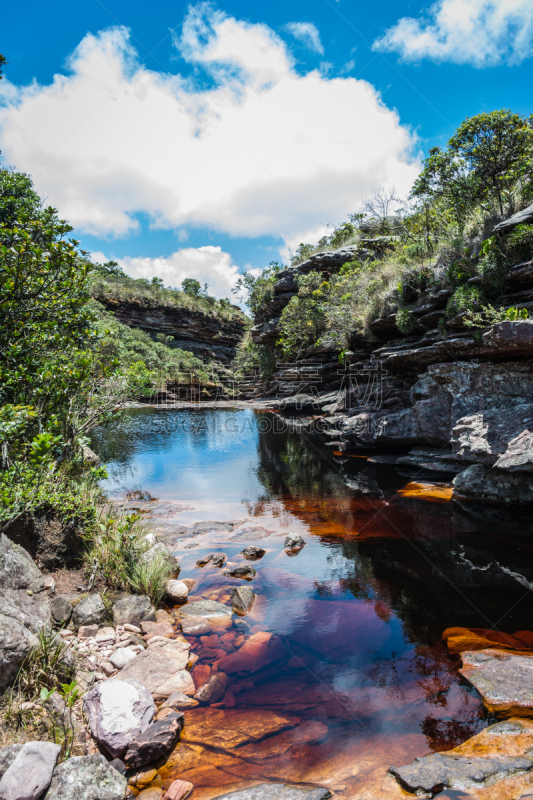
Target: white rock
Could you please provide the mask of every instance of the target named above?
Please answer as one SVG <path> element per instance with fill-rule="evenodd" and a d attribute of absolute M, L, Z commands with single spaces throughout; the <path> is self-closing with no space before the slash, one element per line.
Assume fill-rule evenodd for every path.
<path fill-rule="evenodd" d="M 67 630 L 66 629 L 60 631 L 60 636 L 64 638 L 70 638 L 74 637 L 74 635 L 73 631 Z"/>
<path fill-rule="evenodd" d="M 84 698 L 85 709 L 88 715 L 91 732 L 96 741 L 104 746 L 113 757 L 120 757 L 136 735 L 145 731 L 152 721 L 156 710 L 154 702 L 147 688 L 136 680 L 109 679 L 89 691 Z"/>
<path fill-rule="evenodd" d="M 121 670 L 124 666 L 135 658 L 138 655 L 129 648 L 120 648 L 115 651 L 109 658 L 109 660 L 114 667 Z"/>
<path fill-rule="evenodd" d="M 166 591 L 167 595 L 170 600 L 178 603 L 185 602 L 188 596 L 189 590 L 186 584 L 178 580 L 170 580 L 167 582 Z"/>
<path fill-rule="evenodd" d="M 115 668 L 110 661 L 105 661 L 105 660 L 100 662 L 99 667 L 99 668 L 105 675 L 110 676 L 114 671 L 115 673 Z"/>
<path fill-rule="evenodd" d="M 142 633 L 141 628 L 135 625 L 129 623 L 125 623 L 123 627 L 125 631 L 133 632 L 134 633 L 140 634 Z"/>

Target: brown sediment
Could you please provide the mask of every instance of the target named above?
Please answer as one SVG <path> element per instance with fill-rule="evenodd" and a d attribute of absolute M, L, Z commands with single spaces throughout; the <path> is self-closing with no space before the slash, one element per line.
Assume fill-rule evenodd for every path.
<path fill-rule="evenodd" d="M 442 638 L 446 643 L 451 654 L 459 654 L 465 651 L 475 651 L 489 648 L 512 651 L 516 654 L 532 655 L 533 651 L 533 633 L 529 631 L 520 631 L 513 634 L 509 634 L 487 629 L 473 628 L 452 627 L 447 629 L 442 633 Z"/>
<path fill-rule="evenodd" d="M 412 497 L 437 502 L 447 502 L 452 499 L 453 493 L 453 487 L 443 486 L 427 483 L 410 482 L 403 488 L 398 490 L 398 494 L 404 497 Z"/>

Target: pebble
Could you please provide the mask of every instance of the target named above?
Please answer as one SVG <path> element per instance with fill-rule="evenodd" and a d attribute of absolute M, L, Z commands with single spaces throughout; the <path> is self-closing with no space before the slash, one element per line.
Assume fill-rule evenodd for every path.
<path fill-rule="evenodd" d="M 123 627 L 124 630 L 127 631 L 138 634 L 142 634 L 141 628 L 135 625 L 129 623 L 125 623 Z"/>
<path fill-rule="evenodd" d="M 78 630 L 78 639 L 89 639 L 95 637 L 98 631 L 98 627 L 95 623 L 90 625 L 82 625 Z"/>
<path fill-rule="evenodd" d="M 186 800 L 194 789 L 193 784 L 187 781 L 179 780 L 175 780 L 167 790 L 164 796 L 164 800 Z"/>

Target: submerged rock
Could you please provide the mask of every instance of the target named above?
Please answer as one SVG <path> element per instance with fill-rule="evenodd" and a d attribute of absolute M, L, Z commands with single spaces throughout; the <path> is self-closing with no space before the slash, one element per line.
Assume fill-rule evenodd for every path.
<path fill-rule="evenodd" d="M 84 698 L 84 706 L 89 718 L 89 725 L 94 739 L 114 757 L 122 756 L 135 736 L 145 731 L 151 723 L 156 711 L 155 704 L 147 688 L 139 682 L 131 679 L 111 679 L 99 684 L 88 692 Z"/>
<path fill-rule="evenodd" d="M 213 800 L 326 800 L 331 797 L 331 793 L 325 788 L 302 786 L 297 786 L 280 783 L 263 783 L 246 789 L 216 796 Z"/>
<path fill-rule="evenodd" d="M 56 767 L 46 798 L 50 800 L 124 800 L 127 782 L 126 778 L 111 766 L 100 753 L 87 756 L 71 758 Z"/>
<path fill-rule="evenodd" d="M 199 600 L 187 604 L 179 610 L 179 618 L 201 617 L 207 619 L 214 619 L 226 617 L 231 617 L 232 611 L 230 607 L 219 602 L 210 600 Z"/>
<path fill-rule="evenodd" d="M 218 661 L 219 669 L 229 674 L 244 672 L 252 673 L 286 657 L 287 651 L 280 639 L 269 632 L 259 632 L 252 635 L 239 650 Z"/>
<path fill-rule="evenodd" d="M 194 696 L 197 701 L 204 705 L 219 702 L 224 696 L 228 683 L 228 676 L 222 672 L 218 672 L 210 676 L 208 681 L 201 686 Z"/>
<path fill-rule="evenodd" d="M 186 800 L 192 792 L 194 788 L 193 784 L 187 781 L 180 780 L 178 779 L 173 782 L 167 790 L 164 796 L 163 800 Z"/>
<path fill-rule="evenodd" d="M 460 672 L 479 692 L 487 709 L 491 712 L 506 716 L 533 716 L 533 656 L 518 655 L 494 649 L 486 649 L 475 652 L 465 652 L 461 653 L 462 665 Z"/>
<path fill-rule="evenodd" d="M 212 631 L 212 627 L 208 620 L 199 616 L 193 616 L 189 617 L 185 617 L 180 619 L 182 632 L 187 635 L 194 636 L 201 636 L 210 634 Z"/>
<path fill-rule="evenodd" d="M 275 734 L 296 726 L 301 720 L 297 717 L 266 710 L 244 709 L 225 709 L 208 707 L 195 709 L 188 712 L 186 725 L 182 737 L 182 741 L 218 749 L 231 750 L 245 744 L 258 741 L 266 736 Z"/>
<path fill-rule="evenodd" d="M 454 789 L 483 788 L 503 779 L 525 774 L 533 769 L 533 759 L 523 756 L 497 756 L 489 758 L 475 758 L 460 756 L 446 751 L 445 753 L 434 753 L 424 757 L 415 759 L 411 764 L 400 768 L 391 767 L 389 771 L 398 781 L 403 788 L 420 796 L 430 797 L 445 789 Z"/>

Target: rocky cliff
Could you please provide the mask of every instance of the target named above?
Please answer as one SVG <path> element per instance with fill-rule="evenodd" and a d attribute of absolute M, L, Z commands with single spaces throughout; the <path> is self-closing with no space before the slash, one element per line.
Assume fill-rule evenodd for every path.
<path fill-rule="evenodd" d="M 308 418 L 309 430 L 338 449 L 360 448 L 387 453 L 384 457 L 417 475 L 450 480 L 455 476 L 455 496 L 484 498 L 507 503 L 533 503 L 533 319 L 506 320 L 480 329 L 465 328 L 462 314 L 440 326 L 451 291 L 446 288 L 421 294 L 411 311 L 414 323 L 409 336 L 402 336 L 396 325 L 396 314 L 370 321 L 371 339 L 359 336 L 341 366 L 336 349 L 326 345 L 314 346 L 293 363 L 279 363 L 267 390 L 284 412 Z M 349 260 L 379 257 L 380 240 L 369 240 L 363 248 L 349 247 L 330 253 L 322 253 L 280 274 L 265 318 L 251 329 L 255 342 L 274 346 L 280 313 L 297 291 L 296 276 L 314 270 L 322 271 L 325 280 Z M 504 293 L 494 302 L 497 306 L 533 309 L 533 260 L 514 264 L 509 272 Z M 519 223 L 533 223 L 533 206 L 497 226 L 496 231 L 505 233 Z M 320 431 L 313 418 L 320 414 Z"/>
<path fill-rule="evenodd" d="M 211 314 L 185 307 L 167 305 L 146 305 L 135 301 L 117 300 L 106 296 L 95 298 L 114 314 L 121 323 L 141 329 L 153 337 L 160 333 L 173 338 L 173 346 L 189 351 L 203 360 L 215 360 L 224 364 L 234 359 L 236 346 L 243 336 L 246 326 L 246 317 L 235 307 L 235 313 L 228 317 L 217 314 Z"/>

